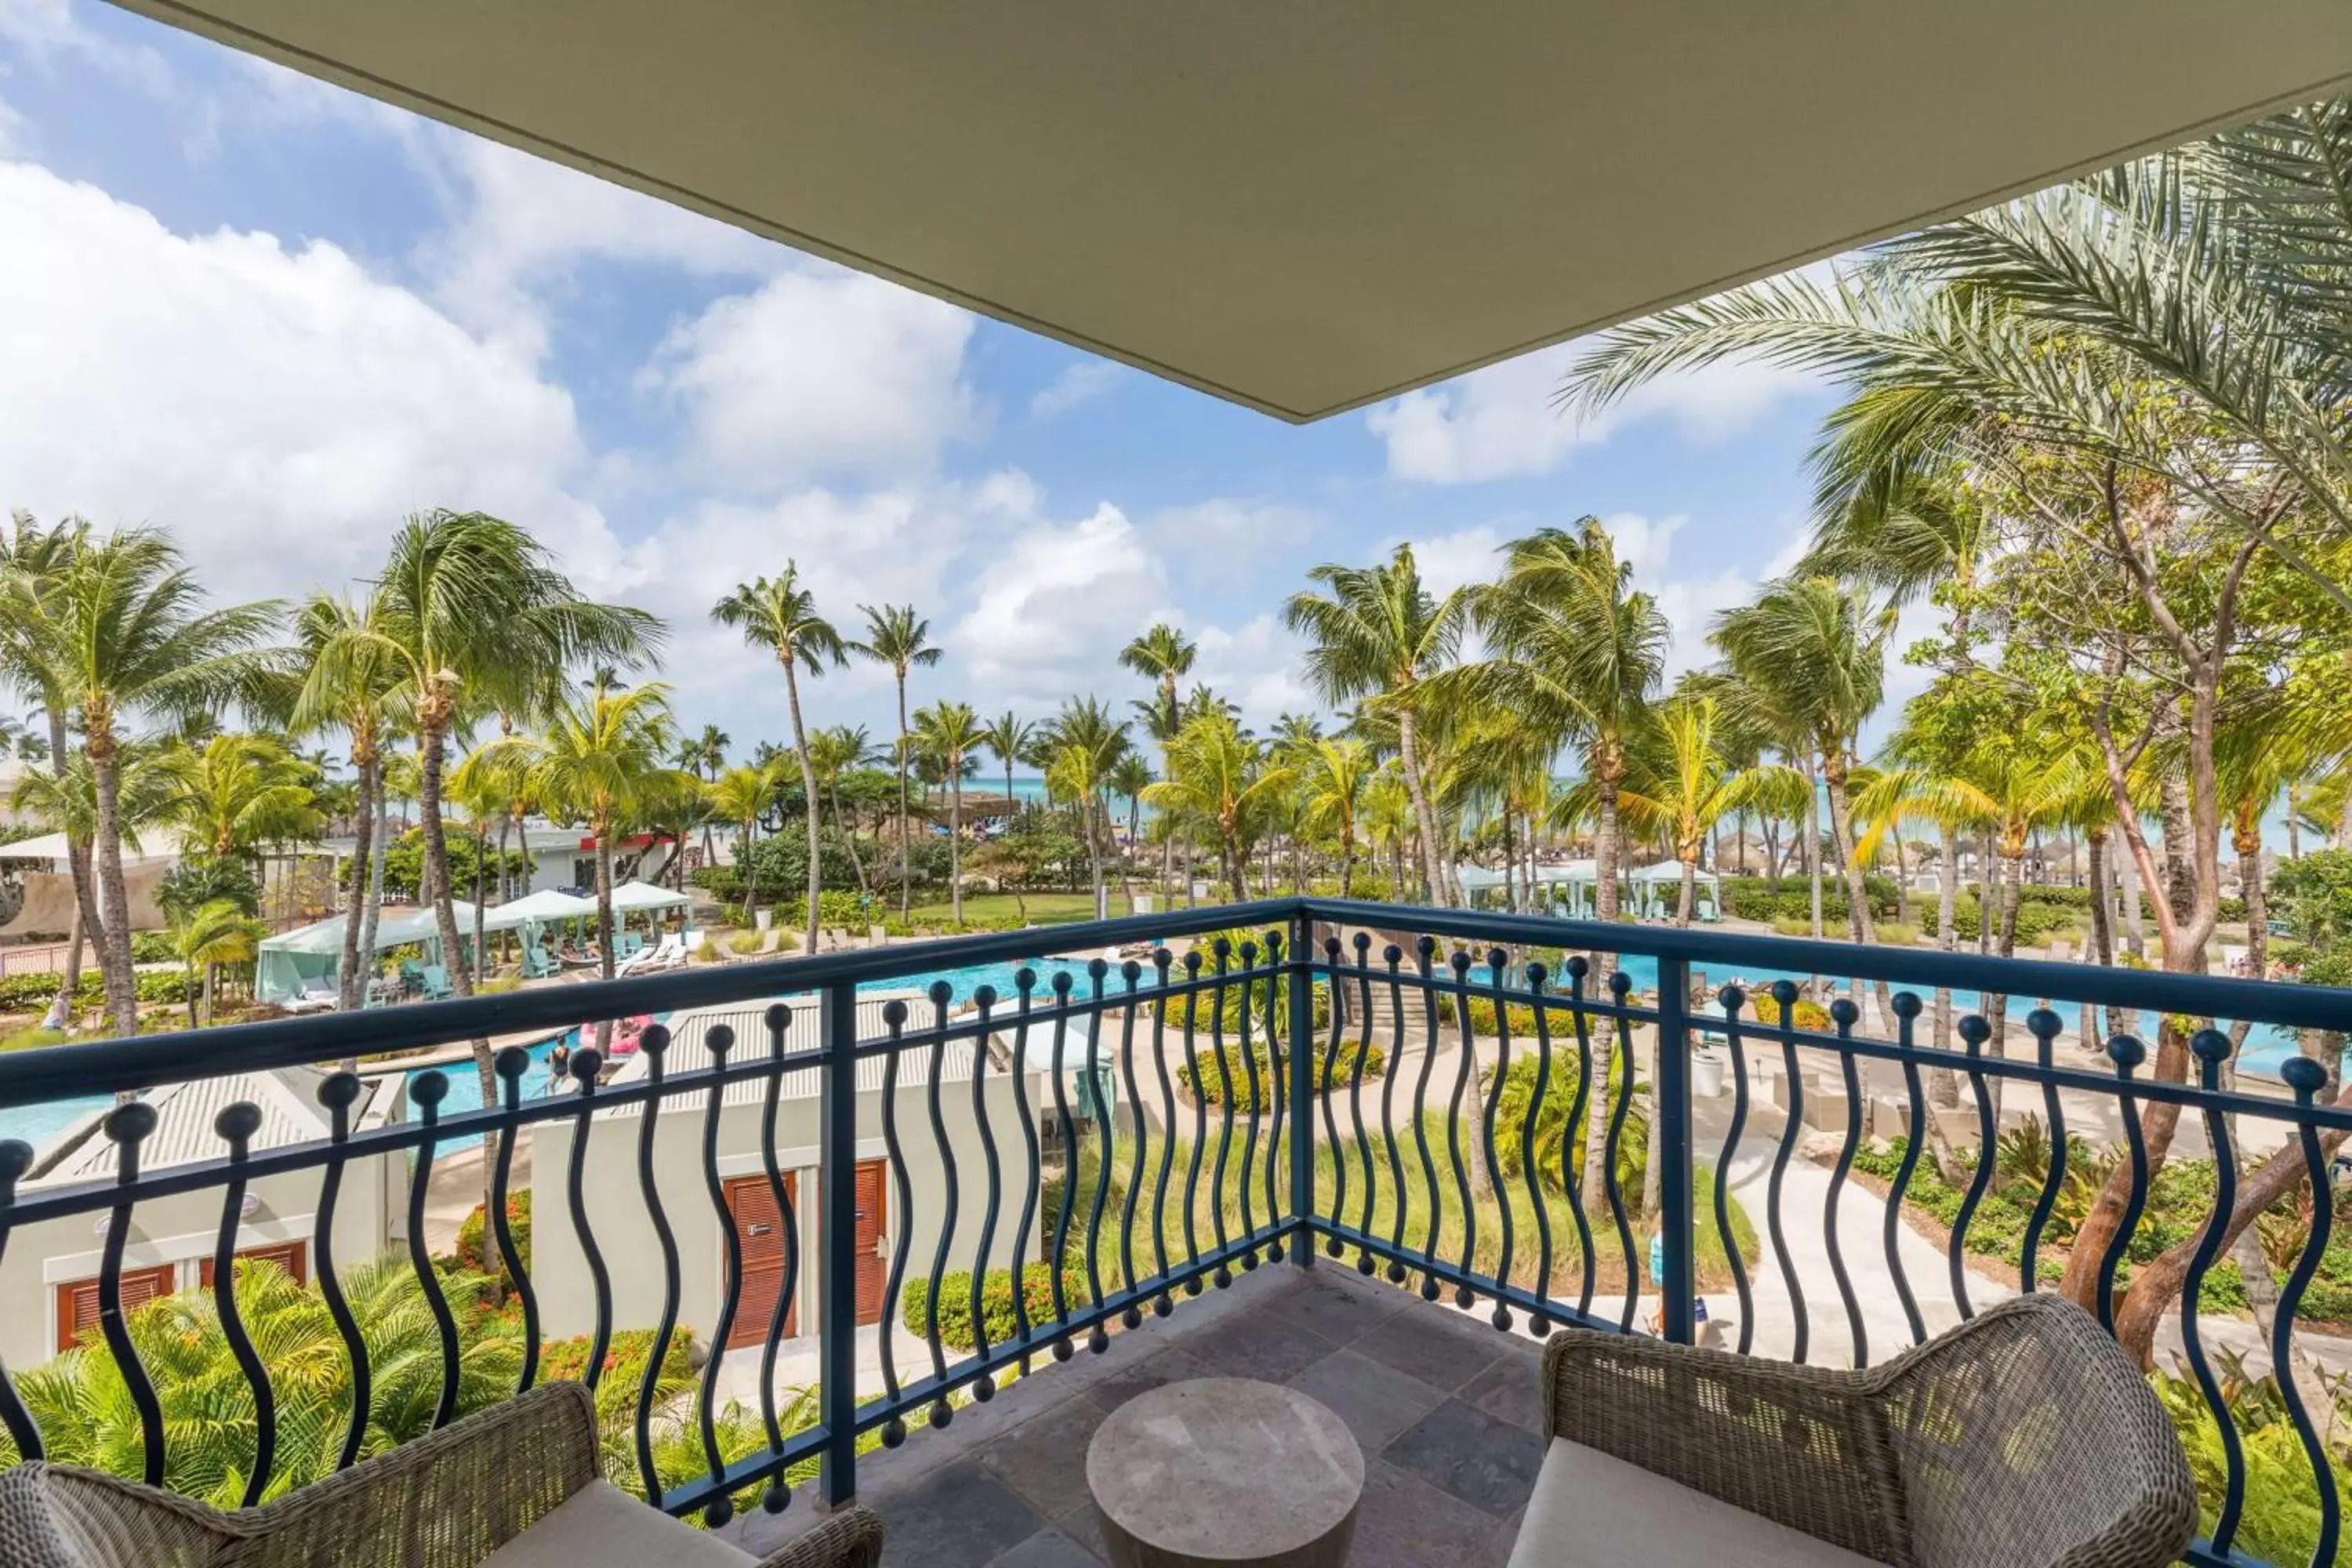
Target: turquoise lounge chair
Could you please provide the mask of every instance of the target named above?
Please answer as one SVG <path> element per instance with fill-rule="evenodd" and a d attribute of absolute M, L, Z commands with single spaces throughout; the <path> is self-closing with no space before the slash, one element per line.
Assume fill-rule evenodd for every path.
<path fill-rule="evenodd" d="M 645 943 L 644 936 L 635 932 L 624 932 L 616 936 L 617 957 L 623 959 L 632 956 L 643 950 Z"/>
<path fill-rule="evenodd" d="M 552 977 L 560 973 L 562 967 L 542 944 L 531 943 L 523 948 L 521 957 L 521 972 L 524 979 L 533 979 Z"/>
<path fill-rule="evenodd" d="M 439 999 L 452 995 L 454 991 L 444 967 L 437 964 L 423 966 L 421 977 L 423 995 L 425 1000 Z"/>

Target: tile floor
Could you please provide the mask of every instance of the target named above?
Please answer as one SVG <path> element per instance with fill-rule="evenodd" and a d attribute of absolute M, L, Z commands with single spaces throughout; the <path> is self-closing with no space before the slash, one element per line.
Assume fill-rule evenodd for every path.
<path fill-rule="evenodd" d="M 1080 1353 L 959 1413 L 943 1432 L 918 1426 L 902 1447 L 860 1459 L 860 1500 L 882 1515 L 889 1530 L 884 1564 L 917 1568 L 1052 1568 L 1100 1563 L 1102 1542 L 1085 1480 L 1086 1448 L 1099 1423 L 1123 1401 L 1164 1383 L 1200 1376 L 1243 1376 L 1286 1383 L 1318 1398 L 1344 1420 L 1362 1447 L 1368 1475 L 1351 1554 L 1351 1568 L 1422 1568 L 1505 1563 L 1541 1458 L 1538 1344 L 1522 1331 L 1508 1333 L 1324 1258 L 1311 1271 L 1263 1266 L 1225 1290 L 1180 1301 L 1172 1317 L 1117 1336 L 1101 1357 Z M 813 1526 L 818 1515 L 803 1498 L 781 1516 L 754 1515 L 735 1527 L 745 1548 L 763 1552 Z"/>

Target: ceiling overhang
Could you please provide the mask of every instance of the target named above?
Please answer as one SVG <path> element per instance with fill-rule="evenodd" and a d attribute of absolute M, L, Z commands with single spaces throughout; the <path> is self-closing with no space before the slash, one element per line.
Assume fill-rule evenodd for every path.
<path fill-rule="evenodd" d="M 132 10 L 1290 421 L 1312 420 L 2166 145 L 2352 79 L 2352 6 L 2342 0 L 1504 0 L 1454 6 L 1413 0 L 1198 0 L 1153 5 L 1038 0 L 1017 5 L 887 5 L 861 0 L 118 0 Z"/>

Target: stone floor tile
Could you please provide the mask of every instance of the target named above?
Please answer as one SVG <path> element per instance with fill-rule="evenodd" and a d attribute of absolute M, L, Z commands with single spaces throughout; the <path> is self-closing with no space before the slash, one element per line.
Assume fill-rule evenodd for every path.
<path fill-rule="evenodd" d="M 1114 1410 L 1130 1399 L 1167 1384 L 1213 1375 L 1198 1359 L 1181 1348 L 1164 1350 L 1095 1384 L 1088 1391 L 1089 1397 L 1107 1411 Z"/>
<path fill-rule="evenodd" d="M 1463 1388 L 1459 1396 L 1492 1415 L 1535 1433 L 1542 1432 L 1541 1372 L 1539 1360 L 1532 1363 L 1518 1357 L 1505 1356 Z"/>
<path fill-rule="evenodd" d="M 1514 1425 L 1459 1399 L 1449 1399 L 1385 1447 L 1381 1455 L 1387 1462 L 1478 1508 L 1497 1520 L 1507 1520 L 1528 1502 L 1545 1447 L 1533 1432 Z"/>
<path fill-rule="evenodd" d="M 1367 1460 L 1366 1483 L 1349 1559 L 1349 1568 L 1499 1568 L 1507 1560 L 1512 1538 L 1506 1526 L 1481 1510 L 1380 1460 Z"/>
<path fill-rule="evenodd" d="M 1427 1308 L 1393 1315 L 1352 1342 L 1349 1348 L 1449 1394 L 1459 1390 L 1494 1364 L 1508 1348 L 1503 1336 L 1465 1323 L 1445 1321 L 1446 1315 Z"/>
<path fill-rule="evenodd" d="M 1343 1345 L 1381 1324 L 1412 1299 L 1397 1289 L 1366 1279 L 1340 1262 L 1321 1258 L 1305 1285 L 1267 1304 L 1265 1313 L 1298 1324 Z"/>
<path fill-rule="evenodd" d="M 1028 1539 L 997 1559 L 993 1568 L 1101 1568 L 1102 1559 L 1057 1531 L 1048 1530 Z"/>
<path fill-rule="evenodd" d="M 886 1523 L 885 1568 L 980 1568 L 1045 1528 L 1046 1518 L 1002 1480 L 969 1460 L 950 1466 L 877 1506 Z"/>
<path fill-rule="evenodd" d="M 1213 1376 L 1251 1378 L 1277 1383 L 1286 1382 L 1338 1348 L 1333 1342 L 1306 1328 L 1261 1311 L 1220 1325 L 1215 1332 L 1188 1344 L 1187 1351 Z"/>
<path fill-rule="evenodd" d="M 1047 1518 L 1058 1517 L 1090 1500 L 1084 1474 L 1087 1446 L 1108 1413 L 1089 1399 L 1074 1400 L 1036 1417 L 988 1447 L 982 1454 L 982 1463 Z"/>
<path fill-rule="evenodd" d="M 1339 1416 L 1367 1454 L 1376 1453 L 1444 1401 L 1446 1394 L 1358 1352 L 1343 1350 L 1319 1361 L 1290 1382 L 1290 1386 L 1319 1401 Z"/>
<path fill-rule="evenodd" d="M 1087 1504 L 1055 1521 L 1055 1529 L 1096 1555 L 1107 1557 L 1103 1525 L 1098 1512 L 1090 1499 Z"/>

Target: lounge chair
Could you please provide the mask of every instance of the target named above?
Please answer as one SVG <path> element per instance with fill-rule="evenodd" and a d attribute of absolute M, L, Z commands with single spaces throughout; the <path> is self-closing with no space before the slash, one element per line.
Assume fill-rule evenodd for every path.
<path fill-rule="evenodd" d="M 644 950 L 646 943 L 643 935 L 634 932 L 623 932 L 615 938 L 617 956 L 622 959 L 626 959 Z"/>
<path fill-rule="evenodd" d="M 526 980 L 549 978 L 560 973 L 562 966 L 551 953 L 541 944 L 534 943 L 527 946 L 522 950 L 521 973 Z"/>
<path fill-rule="evenodd" d="M 421 990 L 425 1000 L 442 999 L 454 994 L 454 989 L 443 965 L 434 964 L 422 967 Z"/>
<path fill-rule="evenodd" d="M 2015 1297 L 1883 1365 L 1858 1371 L 1808 1368 L 1612 1332 L 1564 1329 L 1549 1340 L 1543 1363 L 1544 1431 L 1549 1442 L 1510 1561 L 1512 1566 L 1603 1563 L 1633 1568 L 1724 1562 L 1762 1568 L 1862 1568 L 1871 1563 L 1908 1563 L 1922 1568 L 1997 1563 L 2023 1568 L 2166 1568 L 2188 1546 L 2199 1519 L 2197 1489 L 2171 1425 L 2137 1368 L 2089 1315 L 2052 1293 Z"/>
<path fill-rule="evenodd" d="M 810 1532 L 761 1560 L 661 1512 L 602 1479 L 593 1399 L 580 1384 L 554 1382 L 504 1401 L 260 1507 L 228 1512 L 101 1472 L 35 1461 L 0 1472 L 0 1541 L 52 1568 L 110 1568 L 111 1564 L 167 1562 L 192 1568 L 258 1561 L 291 1563 L 401 1563 L 406 1568 L 473 1568 L 494 1558 L 499 1565 L 558 1564 L 564 1568 L 655 1563 L 698 1568 L 877 1568 L 885 1537 L 879 1517 L 854 1506 L 836 1512 Z"/>
<path fill-rule="evenodd" d="M 334 1009 L 340 1003 L 339 993 L 334 981 L 321 977 L 306 980 L 297 996 L 282 1004 L 283 1009 L 290 1015 Z"/>

